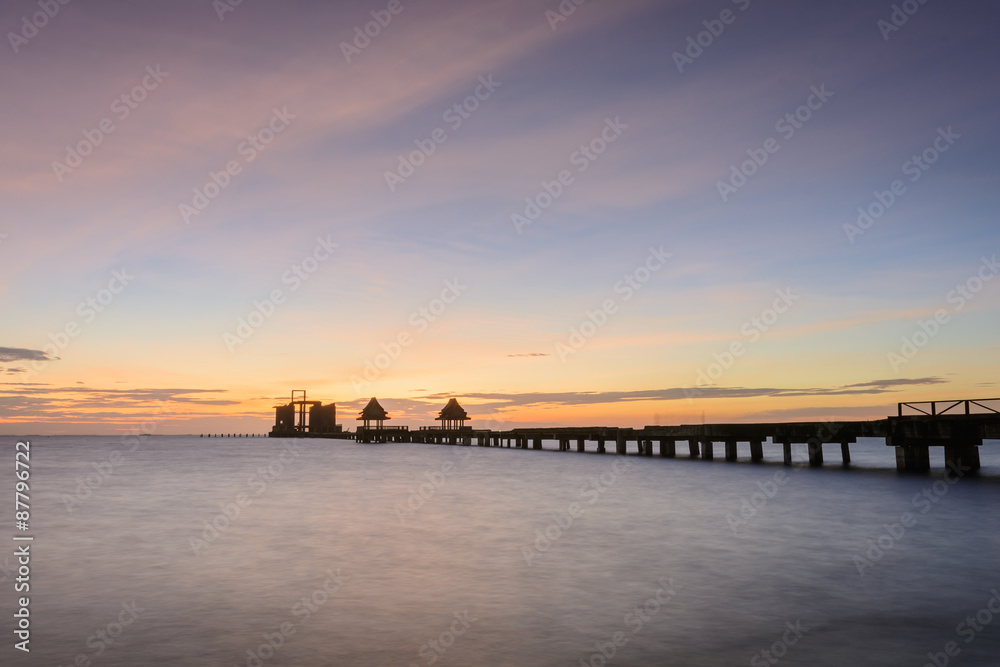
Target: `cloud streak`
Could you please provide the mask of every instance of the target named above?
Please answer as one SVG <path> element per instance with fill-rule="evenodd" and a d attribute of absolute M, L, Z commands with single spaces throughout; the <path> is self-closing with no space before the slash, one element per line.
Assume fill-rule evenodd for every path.
<path fill-rule="evenodd" d="M 8 363 L 20 361 L 50 361 L 55 359 L 40 350 L 36 350 L 21 348 L 0 347 L 0 362 L 4 363 Z"/>

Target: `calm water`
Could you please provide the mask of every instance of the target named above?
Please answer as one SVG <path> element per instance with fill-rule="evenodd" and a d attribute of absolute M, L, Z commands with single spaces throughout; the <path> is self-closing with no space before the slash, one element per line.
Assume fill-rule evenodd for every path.
<path fill-rule="evenodd" d="M 761 652 L 784 665 L 923 665 L 951 641 L 959 651 L 951 665 L 1000 665 L 1000 618 L 985 610 L 1000 581 L 1000 442 L 985 445 L 979 478 L 943 483 L 939 449 L 930 477 L 896 475 L 891 450 L 876 440 L 853 446 L 854 467 L 843 470 L 831 446 L 825 470 L 780 466 L 780 447 L 765 445 L 766 464 L 757 464 L 409 444 L 359 445 L 346 441 L 163 437 L 149 437 L 135 449 L 115 437 L 35 437 L 31 448 L 31 654 L 13 650 L 14 575 L 4 573 L 0 606 L 5 617 L 2 665 L 392 665 L 604 665 L 635 665 L 774 665 Z M 6 463 L 0 469 L 0 497 L 12 497 L 14 438 L 0 438 Z M 10 518 L 0 561 L 12 554 Z M 908 511 L 916 522 L 886 531 Z M 978 630 L 958 624 L 979 613 Z M 865 555 L 879 541 L 889 549 Z"/>

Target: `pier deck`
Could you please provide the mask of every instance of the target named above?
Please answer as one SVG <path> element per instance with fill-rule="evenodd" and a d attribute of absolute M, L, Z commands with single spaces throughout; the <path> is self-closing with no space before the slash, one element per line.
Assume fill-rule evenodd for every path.
<path fill-rule="evenodd" d="M 850 446 L 860 438 L 884 438 L 887 446 L 895 447 L 898 471 L 925 472 L 930 469 L 929 447 L 943 447 L 945 464 L 959 464 L 976 471 L 980 466 L 979 448 L 986 439 L 1000 439 L 1000 399 L 981 399 L 973 401 L 942 401 L 922 403 L 900 403 L 897 416 L 879 420 L 814 422 L 683 425 L 675 426 L 647 426 L 641 429 L 612 427 L 518 428 L 505 431 L 487 429 L 426 427 L 411 431 L 407 426 L 373 428 L 359 427 L 356 432 L 316 433 L 271 433 L 271 437 L 310 437 L 352 439 L 362 442 L 404 442 L 530 449 L 541 449 L 544 440 L 559 442 L 559 451 L 567 451 L 626 454 L 629 443 L 635 443 L 641 456 L 677 457 L 678 443 L 686 443 L 688 457 L 714 460 L 718 444 L 726 461 L 737 461 L 739 443 L 749 444 L 751 462 L 762 461 L 764 444 L 782 445 L 784 464 L 792 464 L 792 444 L 806 444 L 810 466 L 824 465 L 824 446 L 837 445 L 843 465 L 850 464 Z"/>

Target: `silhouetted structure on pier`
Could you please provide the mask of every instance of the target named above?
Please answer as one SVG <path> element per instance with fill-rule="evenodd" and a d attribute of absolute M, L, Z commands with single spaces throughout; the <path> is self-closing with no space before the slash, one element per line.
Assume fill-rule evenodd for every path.
<path fill-rule="evenodd" d="M 676 458 L 678 443 L 686 443 L 690 458 L 715 459 L 715 444 L 723 444 L 725 461 L 737 461 L 739 443 L 749 444 L 749 459 L 754 462 L 763 461 L 764 444 L 781 445 L 784 464 L 792 465 L 792 444 L 806 445 L 809 464 L 816 467 L 824 465 L 824 445 L 838 445 L 843 465 L 851 464 L 850 447 L 859 437 L 884 438 L 886 445 L 895 447 L 897 467 L 899 471 L 926 472 L 930 467 L 929 447 L 944 447 L 944 462 L 951 467 L 962 465 L 964 470 L 977 470 L 980 466 L 979 448 L 985 439 L 1000 440 L 1000 399 L 989 399 L 899 403 L 897 416 L 878 420 L 864 421 L 648 426 L 640 429 L 611 427 L 517 428 L 506 431 L 473 428 L 465 425 L 469 415 L 453 397 L 435 418 L 442 426 L 425 426 L 412 431 L 406 426 L 385 427 L 384 422 L 390 417 L 374 397 L 357 418 L 365 424 L 352 433 L 337 428 L 327 433 L 303 428 L 301 407 L 299 425 L 295 425 L 295 407 L 306 402 L 302 391 L 302 400 L 278 407 L 277 423 L 271 436 L 352 438 L 360 442 L 402 442 L 543 449 L 543 440 L 557 441 L 559 451 L 572 451 L 574 440 L 576 452 L 606 453 L 608 443 L 612 443 L 616 454 L 627 455 L 629 443 L 634 442 L 640 455 L 653 457 L 655 444 L 661 457 Z M 596 447 L 588 450 L 587 443 L 594 443 Z"/>
<path fill-rule="evenodd" d="M 275 424 L 271 432 L 271 437 L 304 437 L 308 435 L 322 435 L 341 433 L 343 428 L 336 424 L 336 404 L 323 406 L 321 401 L 307 401 L 305 390 L 293 390 L 291 400 L 288 404 L 275 406 L 276 415 Z M 308 422 L 306 418 L 308 406 Z"/>
<path fill-rule="evenodd" d="M 370 428 L 371 422 L 375 422 L 375 428 L 379 429 L 383 428 L 384 421 L 391 419 L 385 409 L 380 405 L 375 397 L 372 397 L 369 402 L 357 418 L 357 420 L 363 421 L 363 428 Z"/>
<path fill-rule="evenodd" d="M 469 419 L 467 412 L 461 407 L 456 398 L 451 398 L 444 408 L 440 412 L 436 420 L 442 422 L 441 429 L 446 430 L 461 430 L 464 426 L 464 422 Z"/>

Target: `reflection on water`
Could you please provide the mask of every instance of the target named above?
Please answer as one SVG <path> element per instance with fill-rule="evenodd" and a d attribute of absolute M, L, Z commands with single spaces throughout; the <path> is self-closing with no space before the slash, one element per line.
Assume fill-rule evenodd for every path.
<path fill-rule="evenodd" d="M 1000 579 L 1000 442 L 984 446 L 982 475 L 942 482 L 940 468 L 929 477 L 896 475 L 891 450 L 875 440 L 852 447 L 852 469 L 780 466 L 780 447 L 766 446 L 765 464 L 735 463 L 408 444 L 359 445 L 346 441 L 151 437 L 134 452 L 114 438 L 32 438 L 32 651 L 29 657 L 5 646 L 3 664 L 72 665 L 78 656 L 94 665 L 602 665 L 730 665 L 921 665 L 955 641 L 955 665 L 996 665 L 1000 649 L 1000 622 L 959 626 L 989 604 Z M 0 470 L 0 488 L 13 488 L 13 465 Z M 15 594 L 4 581 L 3 610 L 13 610 Z M 13 452 L 13 438 L 2 438 L 4 451 Z M 13 637 L 9 611 L 5 636 Z"/>

